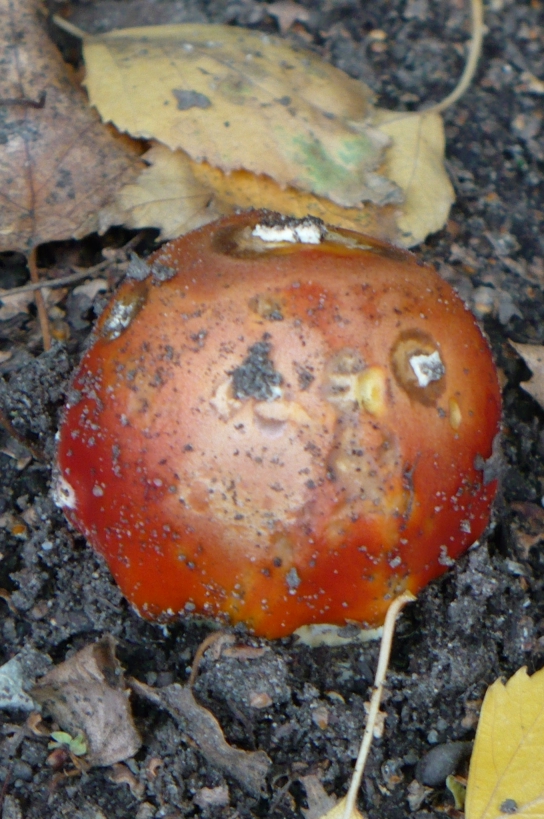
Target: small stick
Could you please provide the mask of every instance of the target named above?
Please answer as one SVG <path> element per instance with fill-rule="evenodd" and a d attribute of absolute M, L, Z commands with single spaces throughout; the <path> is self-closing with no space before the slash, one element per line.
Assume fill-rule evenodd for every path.
<path fill-rule="evenodd" d="M 19 106 L 37 109 L 44 108 L 46 99 L 46 92 L 42 90 L 37 100 L 35 100 L 23 97 L 19 98 L 0 98 L 0 106 Z"/>
<path fill-rule="evenodd" d="M 226 636 L 227 632 L 221 629 L 221 630 L 212 632 L 201 642 L 196 651 L 187 685 L 192 688 L 197 678 L 198 672 L 203 656 L 210 646 Z"/>
<path fill-rule="evenodd" d="M 30 292 L 47 288 L 60 288 L 77 282 L 86 278 L 91 278 L 106 269 L 112 264 L 122 261 L 132 247 L 139 242 L 142 237 L 141 232 L 130 240 L 127 244 L 120 248 L 114 259 L 106 259 L 99 263 L 89 268 L 81 268 L 74 265 L 72 268 L 75 272 L 66 276 L 55 279 L 43 280 L 13 288 L 1 294 L 0 299 L 1 302 L 25 292 Z"/>
<path fill-rule="evenodd" d="M 85 41 L 83 40 L 88 39 L 93 35 L 89 35 L 89 34 L 73 24 L 58 15 L 53 15 L 52 18 L 53 22 L 60 28 L 69 33 L 80 40 Z"/>
<path fill-rule="evenodd" d="M 49 280 L 43 280 L 39 282 L 20 286 L 12 289 L 4 293 L 0 294 L 0 302 L 25 292 L 30 292 L 47 288 L 59 288 L 76 283 L 81 280 L 86 278 L 90 278 L 103 271 L 110 263 L 109 259 L 91 268 L 79 269 L 74 268 L 76 272 L 60 278 Z"/>
<path fill-rule="evenodd" d="M 28 265 L 32 282 L 36 284 L 41 284 L 42 289 L 36 290 L 35 296 L 35 300 L 37 308 L 39 321 L 42 334 L 44 350 L 47 351 L 51 349 L 51 337 L 48 316 L 43 291 L 43 282 L 40 283 L 36 260 L 36 248 L 33 248 L 28 255 Z"/>
<path fill-rule="evenodd" d="M 346 797 L 342 819 L 350 819 L 354 808 L 368 754 L 370 749 L 388 667 L 396 619 L 401 610 L 407 603 L 412 602 L 416 599 L 412 593 L 407 591 L 402 594 L 393 601 L 389 607 L 386 615 L 374 685 L 373 693 L 371 699 L 367 721 L 351 783 Z"/>

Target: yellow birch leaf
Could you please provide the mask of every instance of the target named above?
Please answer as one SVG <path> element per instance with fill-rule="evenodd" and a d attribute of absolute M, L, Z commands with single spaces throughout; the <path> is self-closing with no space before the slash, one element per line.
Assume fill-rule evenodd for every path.
<path fill-rule="evenodd" d="M 335 806 L 319 819 L 343 819 L 346 801 L 346 797 L 339 800 Z M 349 819 L 364 819 L 363 815 L 360 812 L 355 806 L 350 815 Z"/>
<path fill-rule="evenodd" d="M 444 167 L 445 137 L 442 118 L 437 112 L 404 113 L 375 109 L 373 124 L 391 139 L 392 143 L 385 156 L 385 164 L 380 170 L 399 186 L 405 194 L 398 222 L 401 243 L 408 247 L 423 241 L 427 235 L 440 229 L 445 223 L 455 197 L 453 188 Z"/>
<path fill-rule="evenodd" d="M 504 819 L 506 814 L 515 813 L 517 819 L 538 819 L 544 815 L 544 668 L 530 677 L 523 667 L 504 684 L 499 680 L 488 689 L 483 704 L 470 766 L 465 807 L 466 819 Z"/>
<path fill-rule="evenodd" d="M 394 241 L 399 238 L 396 223 L 398 208 L 392 205 L 379 207 L 370 203 L 361 208 L 344 208 L 327 199 L 289 187 L 283 188 L 270 177 L 252 174 L 246 171 L 234 171 L 228 175 L 206 163 L 190 163 L 195 177 L 214 191 L 216 196 L 216 207 L 224 213 L 229 207 L 232 212 L 236 209 L 265 208 L 298 218 L 303 218 L 308 215 L 317 217 L 329 224 L 368 234 L 384 240 Z"/>
<path fill-rule="evenodd" d="M 102 231 L 112 224 L 122 224 L 132 228 L 157 227 L 161 229 L 161 239 L 172 239 L 198 228 L 233 210 L 227 204 L 221 209 L 215 199 L 213 190 L 204 182 L 198 180 L 192 170 L 192 164 L 187 155 L 180 151 L 173 151 L 156 143 L 143 157 L 149 165 L 134 182 L 126 185 L 119 190 L 113 203 L 100 212 L 100 227 Z"/>
<path fill-rule="evenodd" d="M 230 26 L 190 24 L 120 29 L 84 39 L 86 83 L 91 103 L 97 107 L 103 119 L 136 137 L 153 138 L 172 149 L 183 148 L 195 162 L 205 161 L 225 172 L 242 169 L 271 177 L 281 186 L 291 186 L 326 197 L 343 206 L 355 206 L 366 200 L 382 204 L 400 202 L 403 196 L 395 184 L 377 172 L 389 139 L 371 124 L 372 109 L 369 89 L 311 52 L 290 46 L 279 38 Z"/>
<path fill-rule="evenodd" d="M 149 165 L 134 182 L 121 188 L 112 204 L 100 212 L 100 227 L 102 231 L 112 224 L 123 224 L 131 228 L 157 227 L 161 229 L 161 239 L 172 239 L 238 209 L 264 208 L 299 218 L 309 215 L 315 216 L 330 224 L 368 234 L 384 240 L 395 241 L 399 238 L 396 222 L 397 208 L 393 206 L 378 207 L 371 205 L 360 208 L 342 208 L 329 200 L 288 187 L 283 189 L 269 177 L 255 175 L 245 171 L 237 171 L 227 174 L 207 163 L 195 163 L 182 151 L 173 151 L 157 143 L 142 157 Z"/>

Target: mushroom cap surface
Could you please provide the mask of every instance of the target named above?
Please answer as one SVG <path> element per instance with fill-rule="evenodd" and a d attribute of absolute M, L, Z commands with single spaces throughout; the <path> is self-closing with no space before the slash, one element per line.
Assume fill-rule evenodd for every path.
<path fill-rule="evenodd" d="M 247 624 L 257 634 L 275 639 L 310 623 L 380 625 L 391 599 L 407 589 L 415 593 L 442 572 L 484 532 L 497 486 L 484 470 L 500 427 L 501 401 L 497 375 L 488 345 L 474 318 L 448 284 L 411 254 L 367 237 L 322 225 L 315 220 L 295 221 L 262 211 L 228 217 L 165 245 L 146 263 L 136 264 L 96 324 L 95 337 L 76 373 L 59 436 L 57 498 L 70 521 L 105 558 L 125 596 L 145 618 L 167 618 L 185 611 Z"/>

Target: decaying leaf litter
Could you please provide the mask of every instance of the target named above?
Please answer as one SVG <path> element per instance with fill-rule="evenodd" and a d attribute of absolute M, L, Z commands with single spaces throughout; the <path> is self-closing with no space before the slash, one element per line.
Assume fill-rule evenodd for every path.
<path fill-rule="evenodd" d="M 46 241 L 84 236 L 97 227 L 97 210 L 107 203 L 119 185 L 133 177 L 137 169 L 137 155 L 131 156 L 101 125 L 68 75 L 66 68 L 56 48 L 43 34 L 43 29 L 36 21 L 36 6 L 34 2 L 4 0 L 2 9 L 1 46 L 5 69 L 2 73 L 0 96 L 2 100 L 2 148 L 0 152 L 0 249 L 27 252 L 33 282 L 38 282 L 35 260 L 35 248 Z M 46 350 L 51 344 L 43 293 L 40 289 L 36 296 Z"/>
<path fill-rule="evenodd" d="M 407 810 L 406 793 L 410 773 L 415 768 L 413 748 L 422 756 L 427 748 L 441 746 L 436 740 L 469 736 L 478 708 L 478 694 L 483 694 L 483 681 L 491 682 L 499 671 L 512 672 L 528 658 L 538 665 L 538 610 L 523 605 L 524 599 L 533 599 L 538 578 L 535 550 L 516 552 L 529 541 L 518 536 L 524 533 L 519 527 L 500 523 L 499 535 L 491 539 L 492 554 L 476 552 L 469 556 L 448 581 L 440 585 L 445 595 L 431 588 L 416 608 L 416 614 L 407 616 L 408 630 L 400 634 L 397 650 L 397 662 L 410 662 L 409 669 L 419 677 L 416 683 L 397 666 L 389 683 L 392 694 L 385 702 L 384 709 L 387 715 L 385 736 L 375 749 L 376 754 L 367 773 L 361 803 L 370 814 L 379 807 L 380 816 L 398 808 L 405 815 Z M 323 652 L 286 651 L 280 646 L 272 646 L 273 653 L 280 660 L 287 658 L 294 673 L 285 689 L 281 695 L 271 690 L 271 711 L 256 713 L 241 701 L 236 705 L 236 684 L 226 682 L 237 677 L 231 660 L 208 661 L 199 680 L 198 692 L 200 700 L 218 711 L 222 726 L 227 728 L 236 744 L 247 747 L 252 727 L 259 732 L 254 745 L 270 752 L 269 732 L 265 729 L 274 713 L 278 738 L 272 745 L 275 765 L 287 765 L 292 771 L 294 747 L 296 760 L 317 765 L 317 773 L 329 791 L 339 792 L 335 779 L 345 765 L 346 748 L 340 753 L 339 739 L 352 737 L 352 748 L 356 746 L 365 715 L 359 710 L 362 700 L 358 692 L 356 679 L 364 692 L 372 677 L 364 671 L 364 661 L 373 663 L 373 649 L 353 651 L 327 649 L 325 664 L 333 666 L 325 673 Z M 110 599 L 116 607 L 118 599 L 105 574 L 102 579 L 91 577 L 98 571 L 95 559 L 90 555 L 91 565 L 84 565 L 66 541 L 65 560 L 59 563 L 58 556 L 40 548 L 37 532 L 42 525 L 32 521 L 35 502 L 27 509 L 16 506 L 17 518 L 9 524 L 14 531 L 29 520 L 31 537 L 24 546 L 22 568 L 28 570 L 14 582 L 5 572 L 12 591 L 11 599 L 19 603 L 18 612 L 33 611 L 32 618 L 40 614 L 40 601 L 50 599 L 52 604 L 42 619 L 31 619 L 34 644 L 38 641 L 38 652 L 32 658 L 34 663 L 43 662 L 47 653 L 39 650 L 44 638 L 49 646 L 58 646 L 56 660 L 64 657 L 62 640 L 69 639 L 73 647 L 90 642 L 84 635 L 104 628 L 108 618 L 105 600 Z M 475 225 L 461 222 L 456 237 L 449 233 L 427 246 L 426 253 L 442 260 L 444 271 L 465 286 L 468 297 L 493 316 L 493 299 L 485 301 L 478 289 L 485 288 L 494 296 L 507 281 L 517 307 L 534 332 L 538 306 L 532 293 L 525 293 L 524 288 L 534 287 L 538 280 L 538 256 L 530 239 L 530 220 L 525 220 L 523 233 L 521 216 L 530 214 L 531 200 L 524 192 L 531 187 L 526 184 L 515 193 L 520 214 L 507 231 L 498 232 L 498 214 L 502 213 L 501 202 L 489 205 L 483 195 L 476 201 L 469 183 L 461 178 L 464 188 L 460 193 L 464 208 L 486 216 L 488 237 L 478 233 Z M 518 504 L 525 503 L 523 524 L 528 522 L 527 505 L 532 512 L 530 519 L 534 541 L 538 547 L 538 516 L 534 510 L 538 508 L 538 426 L 529 427 L 525 418 L 535 417 L 532 409 L 523 417 L 516 384 L 520 377 L 527 381 L 526 371 L 521 371 L 513 352 L 505 353 L 502 340 L 506 334 L 498 323 L 488 320 L 488 327 L 500 334 L 497 348 L 502 351 L 503 365 L 510 378 L 509 389 L 517 404 L 517 413 L 509 410 L 520 440 L 527 442 L 534 440 L 533 448 L 518 457 L 506 446 L 510 465 L 505 481 L 505 490 Z M 138 644 L 147 646 L 147 666 L 150 674 L 158 674 L 162 684 L 184 679 L 186 666 L 190 658 L 191 626 L 181 634 L 170 635 L 167 653 L 155 633 L 145 641 L 146 624 L 134 623 L 129 619 L 122 626 L 125 645 L 120 648 L 136 660 Z M 115 810 L 119 816 L 155 814 L 159 810 L 153 796 L 139 801 L 125 785 L 126 796 L 120 797 L 120 786 L 103 779 L 100 797 L 88 782 L 77 794 L 77 807 L 90 810 L 93 804 L 107 817 Z M 148 794 L 153 791 L 172 794 L 181 787 L 178 780 L 169 778 L 177 768 L 173 765 L 148 769 L 160 771 L 156 779 L 150 780 L 141 768 Z M 517 316 L 513 316 L 507 334 L 521 341 L 539 342 L 538 330 L 533 336 Z M 286 816 L 298 804 L 304 807 L 303 794 L 294 786 L 288 788 L 279 809 Z M 215 780 L 201 780 L 199 795 L 195 796 L 195 804 L 206 805 L 210 793 L 223 786 Z M 48 598 L 46 587 L 29 583 L 32 578 L 38 579 L 40 572 L 47 576 L 57 566 L 54 596 Z M 435 812 L 441 790 L 435 789 L 433 795 L 416 807 L 415 811 Z M 533 477 L 533 494 L 520 492 L 519 481 L 530 464 Z M 251 804 L 237 795 L 236 786 L 229 782 L 229 801 L 243 810 Z M 176 759 L 177 765 L 184 765 L 185 782 L 195 776 L 185 754 L 181 753 Z M 24 806 L 25 779 L 21 779 L 20 787 L 8 795 Z M 411 20 L 399 9 L 397 36 Z M 36 421 L 19 410 L 19 424 L 36 427 Z M 350 702 L 345 709 L 339 700 L 327 697 L 326 691 L 338 693 Z M 317 695 L 300 686 L 305 680 L 317 682 Z M 500 614 L 506 598 L 509 627 L 506 631 Z M 52 551 L 62 549 L 59 537 L 62 530 L 59 520 Z M 165 735 L 150 737 L 150 747 L 160 748 Z M 474 267 L 473 280 L 459 277 L 460 270 Z M 9 646 L 19 639 L 4 626 L 4 635 Z M 501 180 L 501 171 L 509 181 L 509 168 L 498 164 L 495 168 Z M 485 178 L 486 166 L 472 166 L 469 161 L 468 166 Z M 59 794 L 54 809 L 62 809 L 59 800 L 72 798 L 69 793 Z M 78 582 L 66 589 L 71 567 Z M 498 82 L 497 76 L 489 72 L 485 76 L 491 87 Z M 327 743 L 327 753 L 315 754 L 318 743 Z M 505 553 L 501 541 L 507 532 L 511 540 Z M 247 677 L 251 667 L 245 662 L 238 671 Z M 529 68 L 517 69 L 518 83 L 526 83 L 521 77 Z M 312 740 L 308 745 L 297 738 L 297 731 Z M 496 189 L 503 198 L 510 193 L 497 184 Z M 20 397 L 24 394 L 24 377 L 19 379 Z M 41 377 L 36 377 L 33 392 L 37 395 Z M 198 633 L 192 632 L 193 650 L 199 640 Z M 19 773 L 24 771 L 23 758 L 17 758 Z M 510 565 L 514 557 L 523 558 L 519 566 Z M 523 182 L 529 182 L 532 168 L 528 168 Z M 329 762 L 327 769 L 319 766 L 325 756 Z M 177 798 L 190 801 L 188 790 Z M 13 616 L 8 612 L 5 624 L 14 623 Z M 11 542 L 17 543 L 10 530 L 5 529 Z M 58 363 L 52 358 L 49 364 L 53 372 Z M 521 252 L 516 252 L 515 237 L 522 246 Z M 27 751 L 32 748 L 33 740 L 25 740 Z M 9 466 L 14 459 L 4 455 L 5 464 Z M 480 644 L 476 636 L 483 631 L 484 638 Z M 513 274 L 511 269 L 516 263 L 520 272 Z M 253 666 L 252 674 L 262 661 L 258 660 Z M 64 610 L 71 616 L 62 618 L 64 600 Z M 157 680 L 150 677 L 146 682 L 154 684 Z M 460 136 L 466 124 L 458 126 Z M 398 720 L 405 730 L 397 730 Z M 412 797 L 412 805 L 417 805 L 417 797 Z M 494 207 L 493 218 L 489 215 L 490 207 Z M 524 273 L 525 279 L 513 279 Z M 289 734 L 289 725 L 297 729 Z M 228 705 L 230 696 L 235 709 Z M 493 252 L 486 251 L 485 247 L 493 247 Z M 518 287 L 510 286 L 512 279 Z M 42 806 L 40 815 L 46 815 Z M 221 811 L 230 811 L 225 805 Z M 480 243 L 474 241 L 480 235 Z"/>

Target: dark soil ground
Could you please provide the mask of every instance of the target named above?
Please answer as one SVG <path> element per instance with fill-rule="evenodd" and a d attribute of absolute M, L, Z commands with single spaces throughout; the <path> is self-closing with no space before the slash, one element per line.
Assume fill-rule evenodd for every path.
<path fill-rule="evenodd" d="M 488 535 L 404 612 L 399 624 L 383 708 L 386 716 L 383 736 L 374 742 L 358 805 L 371 819 L 394 819 L 412 814 L 420 819 L 456 811 L 443 783 L 448 765 L 433 770 L 435 787 L 423 792 L 413 782 L 422 772 L 421 760 L 434 747 L 473 740 L 481 698 L 490 682 L 526 664 L 531 672 L 544 664 L 544 412 L 519 386 L 530 374 L 507 340 L 544 344 L 543 132 L 542 123 L 544 5 L 540 0 L 489 0 L 486 17 L 487 35 L 476 81 L 461 101 L 445 113 L 448 167 L 458 196 L 447 226 L 417 251 L 452 282 L 482 320 L 503 377 L 505 406 L 501 491 Z M 377 655 L 376 644 L 310 649 L 285 638 L 252 658 L 232 656 L 204 657 L 194 691 L 199 701 L 216 715 L 230 744 L 246 749 L 263 749 L 273 762 L 266 790 L 259 799 L 208 762 L 167 713 L 135 696 L 131 702 L 144 746 L 127 764 L 133 781 L 112 781 L 112 769 L 96 767 L 78 776 L 58 777 L 47 763 L 47 738 L 17 733 L 27 717 L 23 711 L 0 709 L 0 777 L 4 819 L 161 819 L 203 815 L 213 817 L 301 817 L 309 805 L 300 777 L 315 773 L 329 793 L 344 795 L 357 751 Z M 0 323 L 0 365 L 4 411 L 33 452 L 0 430 L 0 656 L 0 664 L 18 655 L 28 687 L 53 664 L 109 632 L 118 640 L 117 654 L 128 674 L 158 688 L 186 681 L 196 649 L 211 627 L 186 621 L 164 628 L 141 621 L 123 600 L 103 563 L 69 527 L 49 495 L 55 431 L 67 381 L 98 308 L 87 294 L 64 294 L 53 314 L 57 335 L 65 339 L 44 355 L 36 319 L 24 311 Z M 288 36 L 308 44 L 374 89 L 382 106 L 409 111 L 450 92 L 463 67 L 463 46 L 469 29 L 463 0 L 300 0 L 310 13 L 307 21 L 295 23 Z M 267 13 L 267 3 L 254 0 L 86 0 L 51 3 L 50 10 L 73 14 L 70 20 L 89 31 L 160 22 L 219 22 L 277 32 L 277 20 Z M 41 247 L 38 265 L 60 273 L 71 265 L 92 265 L 102 261 L 101 249 L 121 247 L 133 234 L 119 230 L 79 241 Z M 0 258 L 0 287 L 22 285 L 29 277 L 21 256 L 4 253 Z M 68 60 L 77 61 L 78 54 L 72 38 L 56 35 Z M 140 236 L 135 250 L 144 255 L 153 247 L 154 233 Z M 113 263 L 102 275 L 114 283 L 124 269 Z M 240 643 L 257 646 L 260 642 L 240 634 Z M 252 692 L 268 694 L 255 708 Z"/>

